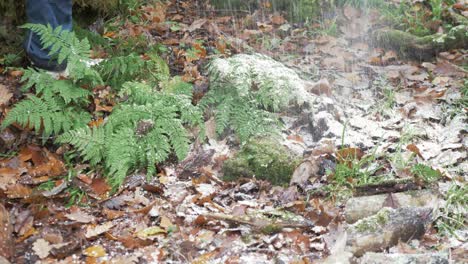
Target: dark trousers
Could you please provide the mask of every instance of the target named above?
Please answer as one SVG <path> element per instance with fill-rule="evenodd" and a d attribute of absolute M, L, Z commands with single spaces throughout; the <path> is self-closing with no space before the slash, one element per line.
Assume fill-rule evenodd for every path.
<path fill-rule="evenodd" d="M 72 0 L 26 0 L 26 12 L 28 23 L 41 24 L 45 25 L 49 24 L 54 27 L 62 26 L 62 29 L 67 30 L 72 30 Z M 48 50 L 43 49 L 39 37 L 31 32 L 29 32 L 26 37 L 24 45 L 26 51 L 29 56 L 40 62 L 49 62 L 50 58 L 48 55 Z"/>

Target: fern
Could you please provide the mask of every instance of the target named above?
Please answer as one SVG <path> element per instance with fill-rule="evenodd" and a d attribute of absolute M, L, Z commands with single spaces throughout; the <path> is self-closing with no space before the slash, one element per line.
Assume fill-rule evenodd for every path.
<path fill-rule="evenodd" d="M 187 91 L 192 88 L 175 79 L 168 82 L 173 85 L 167 85 L 161 90 L 157 90 L 146 84 L 131 82 L 124 84 L 119 94 L 123 101 L 120 105 L 116 107 L 103 125 L 93 129 L 85 128 L 70 131 L 59 137 L 57 141 L 61 143 L 68 143 L 74 146 L 76 150 L 80 152 L 83 159 L 94 164 L 103 163 L 111 184 L 115 188 L 121 185 L 126 176 L 133 170 L 146 169 L 148 175 L 153 175 L 156 171 L 156 165 L 166 160 L 172 152 L 180 159 L 184 159 L 189 149 L 190 143 L 190 136 L 183 125 L 197 126 L 203 123 L 202 111 L 197 107 L 191 104 L 192 97 Z"/>
<path fill-rule="evenodd" d="M 52 98 L 41 98 L 31 95 L 26 99 L 16 104 L 3 121 L 1 128 L 3 129 L 15 122 L 24 127 L 29 127 L 33 128 L 37 131 L 42 131 L 43 136 L 46 138 L 53 134 L 59 134 L 65 131 L 85 126 L 89 121 L 91 117 L 89 113 L 80 110 L 72 107 L 66 108 L 63 101 Z"/>
<path fill-rule="evenodd" d="M 130 81 L 136 82 L 137 81 L 146 81 L 154 85 L 169 79 L 169 69 L 166 63 L 158 56 L 154 54 L 149 54 L 149 59 L 145 60 L 135 54 L 132 53 L 125 56 L 117 56 L 109 59 L 97 65 L 96 70 L 100 73 L 104 80 L 116 90 L 120 90 L 124 83 Z"/>
<path fill-rule="evenodd" d="M 33 128 L 37 133 L 41 132 L 45 139 L 53 135 L 57 135 L 70 130 L 85 127 L 92 117 L 87 111 L 89 103 L 89 98 L 93 94 L 88 90 L 81 87 L 102 84 L 102 80 L 98 72 L 90 68 L 85 63 L 89 61 L 90 47 L 87 39 L 79 40 L 73 32 L 64 31 L 61 27 L 53 28 L 49 25 L 27 24 L 24 27 L 39 35 L 43 47 L 49 49 L 49 55 L 56 58 L 59 63 L 66 61 L 70 72 L 70 78 L 57 80 L 43 70 L 26 69 L 22 79 L 25 83 L 21 90 L 26 91 L 34 88 L 34 94 L 16 104 L 6 117 L 1 127 L 5 128 L 15 122 L 22 126 Z"/>
<path fill-rule="evenodd" d="M 87 65 L 90 59 L 90 49 L 91 49 L 88 39 L 83 39 L 81 40 L 76 37 L 75 33 L 71 31 L 63 30 L 61 26 L 54 28 L 50 25 L 34 24 L 26 24 L 21 28 L 26 28 L 39 35 L 42 46 L 46 49 L 49 49 L 49 55 L 56 58 L 59 63 L 67 62 L 67 68 L 70 74 L 71 79 L 78 84 L 87 84 L 93 86 L 103 84 L 103 82 L 98 72 Z"/>

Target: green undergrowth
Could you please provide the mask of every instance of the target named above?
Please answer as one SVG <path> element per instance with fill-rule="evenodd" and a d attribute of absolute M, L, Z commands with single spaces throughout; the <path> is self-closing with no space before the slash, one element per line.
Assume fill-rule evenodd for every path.
<path fill-rule="evenodd" d="M 44 143 L 51 139 L 58 143 L 70 143 L 84 160 L 104 170 L 113 188 L 118 188 L 127 174 L 134 170 L 145 169 L 150 176 L 156 172 L 156 164 L 163 162 L 173 153 L 182 160 L 188 151 L 191 138 L 185 127 L 202 124 L 201 110 L 192 104 L 192 86 L 176 78 L 171 78 L 166 64 L 155 53 L 145 60 L 138 56 L 130 53 L 127 57 L 115 57 L 95 67 L 89 67 L 85 64 L 90 60 L 90 44 L 86 38 L 80 40 L 73 32 L 62 31 L 60 27 L 55 29 L 49 26 L 27 24 L 25 27 L 40 35 L 43 46 L 50 49 L 50 54 L 57 59 L 59 63 L 67 62 L 70 74 L 67 79 L 56 79 L 44 71 L 30 68 L 24 71 L 23 80 L 25 84 L 22 89 L 28 93 L 25 99 L 19 102 L 11 109 L 1 125 L 5 128 L 14 123 L 31 128 L 41 137 Z M 118 95 L 115 99 L 118 103 L 102 125 L 88 127 L 94 113 L 88 111 L 95 96 L 92 87 L 111 84 Z"/>
<path fill-rule="evenodd" d="M 91 166 L 91 170 L 100 172 L 107 177 L 112 189 L 116 190 L 121 186 L 127 175 L 135 171 L 146 172 L 149 177 L 156 174 L 157 165 L 169 160 L 184 160 L 195 137 L 204 138 L 203 111 L 217 113 L 217 129 L 220 134 L 232 127 L 242 142 L 246 142 L 252 137 L 263 134 L 274 135 L 277 119 L 271 111 L 277 111 L 286 104 L 288 96 L 282 96 L 274 91 L 272 84 L 259 84 L 259 91 L 251 91 L 247 97 L 240 94 L 249 87 L 216 86 L 212 89 L 201 106 L 192 105 L 192 85 L 184 82 L 179 78 L 170 76 L 168 65 L 154 52 L 150 50 L 144 54 L 131 52 L 112 57 L 94 66 L 89 66 L 91 45 L 84 33 L 79 37 L 73 32 L 63 31 L 59 28 L 34 24 L 28 24 L 23 27 L 38 34 L 44 47 L 50 49 L 50 55 L 60 63 L 64 62 L 68 64 L 69 77 L 56 79 L 45 71 L 29 68 L 24 70 L 22 90 L 26 93 L 25 98 L 14 105 L 0 125 L 2 129 L 14 124 L 30 129 L 45 143 L 68 144 L 76 155 L 73 162 L 88 162 Z M 110 87 L 109 99 L 114 105 L 110 113 L 95 111 L 95 99 L 102 99 L 99 90 L 106 86 Z M 292 168 L 284 169 L 285 161 L 281 165 L 274 163 L 269 165 L 278 175 L 290 177 Z M 266 171 L 259 167 L 253 170 L 253 174 L 265 175 Z M 282 182 L 280 176 L 274 177 L 273 182 Z M 286 157 L 277 157 L 275 161 L 283 162 Z M 198 131 L 195 135 L 188 131 Z M 98 119 L 103 122 L 91 122 Z M 262 162 L 268 162 L 266 157 Z"/>
<path fill-rule="evenodd" d="M 238 153 L 232 158 L 225 162 L 223 168 L 224 180 L 231 181 L 240 178 L 250 178 L 254 177 L 257 179 L 270 181 L 272 184 L 279 185 L 288 185 L 295 168 L 299 164 L 300 159 L 283 146 L 273 139 L 265 138 L 253 138 L 244 144 Z"/>
<path fill-rule="evenodd" d="M 467 219 L 468 209 L 468 188 L 465 183 L 457 184 L 453 183 L 449 189 L 444 195 L 445 203 L 439 210 L 435 217 L 436 218 L 435 225 L 441 234 L 449 234 L 453 235 L 458 236 L 456 231 L 462 229 L 466 229 L 468 223 Z"/>

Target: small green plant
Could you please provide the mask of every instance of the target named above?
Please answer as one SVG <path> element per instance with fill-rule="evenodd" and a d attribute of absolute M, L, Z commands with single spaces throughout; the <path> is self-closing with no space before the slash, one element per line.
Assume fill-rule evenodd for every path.
<path fill-rule="evenodd" d="M 10 67 L 16 65 L 21 61 L 22 57 L 21 52 L 17 53 L 9 53 L 2 56 L 4 57 L 0 57 L 0 65 L 7 66 L 5 67 Z"/>
<path fill-rule="evenodd" d="M 432 183 L 436 181 L 441 177 L 441 173 L 439 171 L 435 170 L 428 166 L 423 164 L 416 164 L 411 168 L 411 172 L 416 177 L 423 180 L 424 182 L 428 183 Z"/>
<path fill-rule="evenodd" d="M 85 191 L 77 187 L 69 187 L 68 189 L 67 187 L 68 199 L 68 200 L 66 204 L 66 207 L 69 208 L 74 205 L 77 205 L 82 206 L 87 205 L 82 201 L 88 199 L 88 196 Z"/>
<path fill-rule="evenodd" d="M 142 168 L 146 168 L 148 176 L 152 176 L 156 171 L 156 164 L 165 161 L 173 151 L 179 159 L 183 159 L 189 150 L 190 136 L 183 125 L 189 125 L 193 126 L 202 124 L 202 111 L 191 103 L 191 86 L 177 79 L 166 83 L 160 92 L 147 84 L 130 82 L 125 84 L 119 94 L 123 101 L 110 115 L 104 125 L 92 128 L 86 127 L 69 131 L 57 139 L 59 143 L 68 143 L 74 146 L 84 159 L 94 165 L 103 164 L 109 177 L 109 182 L 114 189 L 119 187 L 130 171 Z"/>
<path fill-rule="evenodd" d="M 357 157 L 350 157 L 337 164 L 335 169 L 333 178 L 335 183 L 352 188 L 355 186 L 360 185 L 368 184 L 376 182 L 380 180 L 379 178 L 374 176 L 375 172 L 382 168 L 379 166 L 372 166 L 376 160 L 375 155 L 368 155 L 360 159 L 355 158 Z"/>
<path fill-rule="evenodd" d="M 441 234 L 449 234 L 456 235 L 455 231 L 462 228 L 466 227 L 467 223 L 468 193 L 468 188 L 466 184 L 459 185 L 453 184 L 450 188 L 445 195 L 445 205 L 439 209 L 439 212 L 436 216 L 436 226 Z"/>

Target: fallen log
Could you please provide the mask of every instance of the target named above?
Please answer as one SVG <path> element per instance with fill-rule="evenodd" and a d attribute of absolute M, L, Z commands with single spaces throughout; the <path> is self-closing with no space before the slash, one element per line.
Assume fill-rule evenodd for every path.
<path fill-rule="evenodd" d="M 435 34 L 422 37 L 416 36 L 406 32 L 388 28 L 376 30 L 372 35 L 372 41 L 374 45 L 386 49 L 392 49 L 399 53 L 400 56 L 417 59 L 424 60 L 430 59 L 436 56 L 439 52 L 462 48 L 463 49 L 468 49 L 468 26 L 464 24 L 452 28 L 449 32 L 442 34 Z"/>
<path fill-rule="evenodd" d="M 419 239 L 425 232 L 427 224 L 432 221 L 431 214 L 432 210 L 428 208 L 409 207 L 407 208 L 392 209 L 387 207 L 381 210 L 375 215 L 360 220 L 349 227 L 347 231 L 348 235 L 345 250 L 354 254 L 357 258 L 368 252 L 379 252 L 394 246 L 400 241 L 406 242 L 412 239 Z"/>
<path fill-rule="evenodd" d="M 399 263 L 430 263 L 447 264 L 451 263 L 449 261 L 448 254 L 441 253 L 425 254 L 406 254 L 396 253 L 392 254 L 378 253 L 374 253 L 370 252 L 365 254 L 362 258 L 359 259 L 358 263 L 365 264 L 376 264 Z"/>
<path fill-rule="evenodd" d="M 367 184 L 361 185 L 356 186 L 354 192 L 354 196 L 364 196 L 380 194 L 387 193 L 391 193 L 402 192 L 421 189 L 420 185 L 414 182 L 414 178 L 409 178 L 396 179 L 386 180 L 376 183 Z"/>
<path fill-rule="evenodd" d="M 370 196 L 354 197 L 348 200 L 345 207 L 345 218 L 347 223 L 354 223 L 360 219 L 373 215 L 385 207 L 391 207 L 390 202 L 397 207 L 433 207 L 438 198 L 434 192 L 430 190 L 419 190 L 417 191 L 412 191 L 400 193 L 374 195 Z M 391 196 L 392 202 L 388 201 Z"/>

